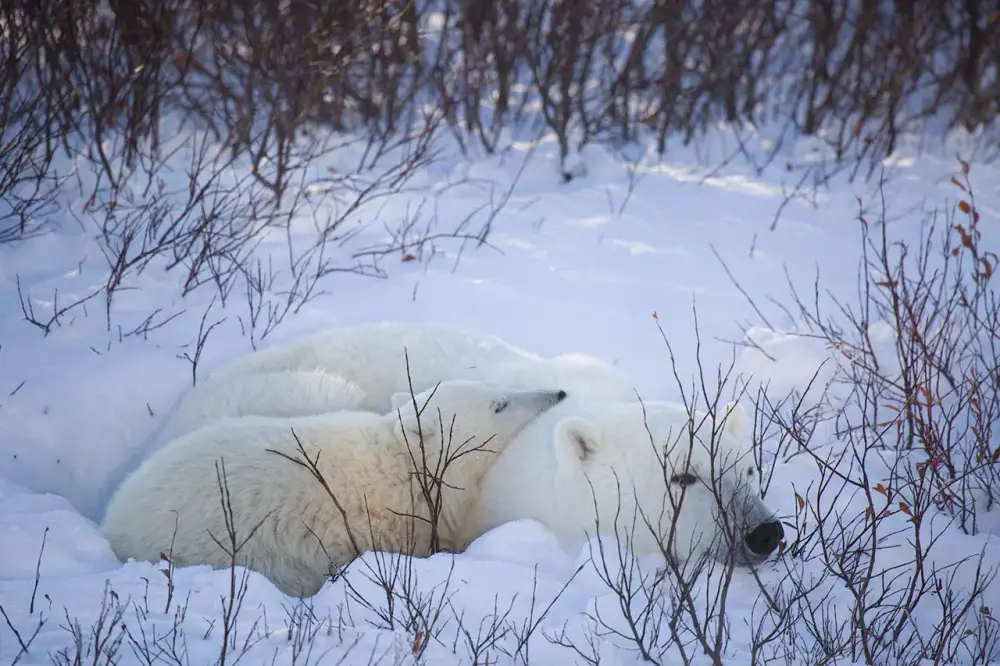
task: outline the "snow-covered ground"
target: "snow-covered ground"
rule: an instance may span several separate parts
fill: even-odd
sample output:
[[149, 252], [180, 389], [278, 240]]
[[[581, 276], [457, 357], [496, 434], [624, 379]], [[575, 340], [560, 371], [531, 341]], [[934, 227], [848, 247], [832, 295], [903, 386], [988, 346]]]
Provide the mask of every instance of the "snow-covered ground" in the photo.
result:
[[[441, 320], [491, 333], [538, 353], [585, 352], [615, 362], [646, 398], [677, 399], [679, 394], [659, 325], [676, 352], [683, 378], [696, 369], [695, 314], [701, 339], [700, 361], [710, 374], [730, 361], [777, 393], [804, 386], [830, 352], [820, 341], [794, 335], [795, 322], [771, 303], [765, 309], [770, 331], [725, 270], [757, 301], [787, 301], [789, 279], [811, 297], [817, 272], [824, 291], [856, 297], [859, 251], [858, 196], [870, 210], [878, 201], [873, 185], [837, 177], [810, 202], [783, 199], [799, 178], [780, 163], [758, 176], [740, 160], [710, 171], [733, 147], [722, 130], [700, 143], [701, 154], [675, 146], [660, 160], [651, 150], [632, 161], [594, 145], [576, 157], [587, 172], [563, 184], [554, 140], [514, 145], [504, 156], [466, 160], [447, 150], [403, 191], [359, 211], [357, 235], [335, 249], [349, 266], [351, 253], [379, 243], [422, 203], [436, 230], [445, 233], [476, 208], [514, 188], [483, 246], [441, 238], [411, 262], [394, 253], [381, 258], [382, 278], [340, 272], [325, 279], [324, 290], [259, 344], [268, 345], [323, 328], [376, 320]], [[114, 652], [109, 663], [214, 663], [219, 657], [231, 572], [194, 567], [174, 571], [170, 602], [164, 565], [117, 562], [97, 527], [108, 495], [141, 455], [145, 441], [191, 379], [193, 344], [213, 293], [210, 286], [179, 298], [180, 275], [149, 269], [117, 296], [110, 333], [99, 299], [69, 313], [48, 335], [24, 320], [16, 283], [37, 314], [87, 294], [104, 282], [107, 268], [89, 229], [69, 221], [42, 237], [0, 249], [0, 601], [0, 665], [62, 662], [107, 663], [93, 652]], [[370, 572], [384, 555], [367, 554], [304, 606], [282, 595], [261, 576], [250, 574], [227, 661], [258, 663], [414, 663], [416, 651], [427, 664], [474, 664], [472, 644], [497, 639], [478, 664], [640, 663], [643, 657], [627, 634], [619, 596], [604, 581], [588, 550], [565, 553], [543, 527], [527, 522], [506, 525], [485, 535], [462, 554], [412, 560], [419, 609], [397, 601], [393, 624], [378, 617], [387, 600]], [[926, 209], [955, 205], [955, 152], [965, 148], [958, 139], [920, 155], [909, 141], [886, 164], [886, 199], [894, 235], [915, 238]], [[727, 600], [726, 664], [751, 664], [753, 635], [767, 624], [758, 583], [747, 570], [737, 570]], [[222, 309], [216, 301], [204, 321], [213, 327], [198, 358], [201, 373], [252, 348], [239, 323], [247, 316], [246, 299], [237, 294]], [[773, 474], [767, 497], [789, 523], [819, 470], [803, 458], [772, 460]], [[1000, 561], [997, 537], [948, 529], [932, 558], [939, 568], [985, 550], [987, 563]], [[1000, 169], [972, 163], [982, 230], [989, 242], [1000, 222]], [[805, 655], [811, 633], [802, 625], [753, 657], [757, 663], [817, 663]], [[817, 609], [841, 629], [851, 626], [848, 593], [829, 579], [812, 597]], [[658, 663], [683, 663], [663, 618], [653, 612], [645, 639]], [[784, 556], [760, 568], [761, 581], [777, 590], [793, 570], [804, 581], [821, 565]], [[876, 571], [891, 571], [911, 537], [905, 531], [889, 536]], [[416, 611], [439, 614], [430, 637], [405, 622]], [[124, 336], [158, 308], [166, 324], [143, 335]], [[976, 603], [1000, 608], [1000, 587], [993, 585]], [[960, 602], [968, 570], [960, 570], [948, 587]], [[713, 663], [698, 645], [685, 645], [692, 663]], [[286, 238], [278, 233], [259, 249], [280, 254]], [[788, 160], [806, 161], [815, 149], [804, 141]], [[305, 220], [292, 231], [306, 238], [316, 230]], [[750, 334], [765, 351], [734, 343]], [[924, 631], [933, 633], [935, 616], [928, 610]], [[956, 663], [988, 663], [963, 653]], [[873, 484], [887, 471], [872, 463]], [[83, 198], [65, 204], [82, 215]], [[482, 212], [471, 222], [477, 232], [487, 218]], [[843, 511], [860, 510], [845, 500]]]

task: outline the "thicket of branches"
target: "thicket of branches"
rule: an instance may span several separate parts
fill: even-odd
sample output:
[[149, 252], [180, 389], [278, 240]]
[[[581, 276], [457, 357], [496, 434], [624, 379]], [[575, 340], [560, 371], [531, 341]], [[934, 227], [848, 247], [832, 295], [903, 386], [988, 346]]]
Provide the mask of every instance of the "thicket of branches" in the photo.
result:
[[[337, 202], [336, 213], [320, 222], [316, 246], [289, 252], [298, 292], [310, 292], [318, 278], [335, 270], [360, 270], [356, 265], [332, 265], [323, 249], [348, 217], [367, 201], [402, 187], [416, 168], [431, 158], [434, 136], [448, 130], [466, 150], [501, 150], [504, 132], [555, 132], [564, 156], [585, 142], [653, 137], [662, 152], [671, 136], [691, 141], [719, 123], [730, 123], [739, 137], [750, 122], [776, 128], [771, 156], [743, 154], [761, 169], [780, 151], [783, 140], [807, 133], [830, 143], [841, 165], [868, 166], [892, 150], [900, 134], [931, 118], [943, 126], [983, 130], [983, 146], [994, 152], [997, 137], [989, 131], [1000, 106], [1000, 13], [978, 0], [960, 3], [795, 1], [725, 3], [618, 0], [592, 4], [569, 0], [425, 0], [322, 2], [316, 0], [109, 2], [11, 0], [0, 7], [0, 145], [0, 242], [23, 239], [62, 215], [57, 206], [73, 187], [102, 240], [111, 275], [102, 294], [107, 301], [122, 282], [160, 256], [186, 272], [185, 291], [213, 282], [224, 298], [236, 283], [262, 280], [247, 263], [248, 251], [264, 229], [281, 227], [304, 207], [301, 192], [315, 159], [341, 148], [347, 136], [364, 144], [359, 165], [317, 180]], [[203, 128], [224, 153], [210, 151], [207, 138], [185, 148], [192, 157], [187, 192], [169, 192], [163, 164], [186, 127]], [[249, 165], [252, 177], [232, 183], [221, 175], [231, 164]], [[75, 157], [73, 178], [55, 168], [62, 151]]]
[[[79, 223], [97, 235], [108, 264], [106, 284], [85, 299], [103, 298], [109, 318], [114, 294], [153, 262], [184, 274], [184, 292], [209, 284], [225, 299], [245, 288], [250, 305], [250, 335], [261, 336], [310, 297], [326, 274], [372, 268], [337, 262], [327, 248], [345, 237], [344, 222], [364, 204], [399, 189], [433, 156], [436, 137], [448, 133], [467, 151], [501, 151], [507, 132], [555, 132], [564, 158], [582, 143], [654, 137], [661, 152], [673, 136], [692, 142], [721, 122], [743, 137], [747, 122], [775, 131], [771, 155], [741, 154], [763, 170], [791, 138], [811, 134], [828, 143], [841, 165], [863, 170], [893, 150], [900, 135], [932, 121], [940, 128], [982, 130], [980, 146], [992, 157], [999, 146], [993, 120], [1000, 108], [1000, 12], [981, 0], [958, 3], [767, 0], [763, 2], [420, 0], [409, 2], [270, 0], [259, 2], [10, 0], [0, 8], [0, 243], [26, 241], [67, 215], [66, 198], [84, 201]], [[929, 222], [919, 244], [895, 243], [879, 213], [858, 215], [864, 254], [857, 301], [828, 307], [794, 292], [793, 318], [836, 352], [839, 366], [819, 405], [759, 394], [755, 438], [761, 468], [798, 459], [816, 465], [818, 479], [797, 491], [794, 515], [784, 516], [789, 537], [764, 580], [752, 618], [751, 663], [791, 662], [805, 652], [813, 663], [992, 663], [1000, 652], [1000, 626], [987, 603], [998, 570], [984, 557], [951, 558], [941, 538], [947, 520], [976, 535], [1000, 498], [996, 440], [1000, 309], [990, 282], [1000, 259], [982, 244], [967, 164], [954, 177], [961, 204]], [[723, 664], [732, 618], [724, 612], [732, 567], [724, 567], [719, 586], [704, 583], [712, 572], [669, 567], [647, 579], [625, 551], [612, 549], [593, 555], [621, 608], [611, 617], [594, 612], [586, 637], [556, 632], [535, 638], [571, 649], [586, 663], [600, 663], [599, 642], [609, 638], [653, 663], [691, 663], [697, 654]], [[530, 619], [517, 625], [500, 608], [492, 625], [456, 623], [454, 645], [462, 644], [473, 663], [495, 663], [497, 653], [527, 664], [529, 639], [541, 623], [533, 604]], [[392, 588], [394, 575], [379, 583], [402, 614], [414, 656], [447, 642], [438, 623], [448, 598]], [[315, 243], [289, 247], [290, 290], [270, 301], [275, 267], [250, 256], [260, 235], [285, 228], [304, 211], [314, 211]], [[78, 663], [119, 649], [127, 638], [91, 646], [78, 624], [70, 624], [73, 642], [62, 663]], [[245, 585], [233, 574], [218, 663], [237, 647], [230, 631]], [[173, 654], [170, 663], [185, 664], [186, 656], [137, 634], [126, 634], [135, 655]], [[289, 639], [301, 650], [319, 630], [300, 612], [289, 620]], [[358, 164], [317, 175], [316, 165], [350, 143]], [[179, 186], [166, 161], [182, 149], [191, 157]], [[813, 433], [831, 423], [844, 447], [833, 453]], [[41, 320], [26, 300], [24, 315], [48, 333], [62, 312]], [[34, 636], [30, 626], [15, 636], [23, 657]], [[700, 406], [722, 403], [709, 385]], [[875, 323], [888, 327], [890, 343], [877, 337]], [[198, 350], [212, 328], [203, 317]], [[60, 170], [68, 153], [76, 171]], [[172, 580], [168, 573], [167, 611], [171, 610]], [[880, 561], [891, 548], [895, 565]]]
[[[329, 586], [344, 602], [298, 600], [278, 619], [245, 603], [249, 573], [241, 567], [233, 521], [219, 540], [230, 562], [218, 614], [209, 622], [188, 608], [190, 594], [175, 593], [172, 553], [162, 554], [164, 580], [119, 593], [109, 586], [83, 619], [34, 603], [39, 584], [38, 566], [30, 599], [0, 600], [0, 615], [9, 630], [12, 664], [35, 657], [43, 645], [63, 645], [51, 654], [54, 663], [232, 664], [280, 649], [289, 663], [316, 663], [320, 653], [333, 663], [449, 663], [528, 666], [554, 660], [597, 666], [630, 657], [652, 664], [836, 665], [844, 663], [886, 666], [990, 666], [1000, 660], [1000, 623], [995, 615], [999, 567], [987, 541], [958, 539], [959, 529], [972, 536], [995, 525], [1000, 453], [994, 433], [1000, 414], [997, 334], [1000, 310], [992, 285], [999, 257], [982, 238], [971, 167], [962, 161], [952, 181], [959, 201], [929, 214], [917, 241], [894, 239], [883, 203], [861, 202], [856, 227], [864, 247], [855, 295], [836, 303], [826, 298], [819, 277], [806, 298], [793, 285], [788, 317], [801, 323], [800, 335], [823, 342], [835, 368], [825, 379], [784, 393], [736, 372], [735, 362], [713, 368], [703, 362], [696, 344], [697, 375], [685, 380], [677, 368], [678, 353], [663, 332], [670, 360], [663, 377], [673, 381], [692, 422], [666, 442], [649, 439], [666, 480], [690, 447], [708, 445], [720, 465], [701, 480], [711, 492], [710, 519], [722, 547], [681, 561], [671, 555], [680, 527], [657, 512], [678, 516], [687, 491], [681, 485], [636, 517], [623, 509], [607, 522], [596, 521], [587, 555], [561, 586], [539, 586], [539, 574], [515, 596], [499, 588], [492, 602], [464, 604], [454, 561], [435, 570], [408, 556], [421, 542], [416, 530], [394, 551], [361, 552], [350, 564], [331, 566]], [[431, 416], [412, 456], [417, 501], [427, 507], [428, 549], [437, 553], [443, 474], [453, 450], [447, 426]], [[740, 502], [776, 492], [786, 495], [780, 506], [786, 536], [767, 563], [749, 568], [737, 564], [733, 554], [747, 530]], [[761, 485], [745, 487], [725, 469], [733, 463], [720, 450], [723, 408], [733, 398], [755, 409], [751, 448]], [[602, 591], [577, 614], [560, 618], [554, 607], [578, 579]], [[654, 530], [662, 564], [651, 567], [632, 551], [641, 530]], [[337, 501], [318, 468], [296, 457], [307, 482], [317, 482]], [[226, 513], [236, 511], [220, 473], [220, 506]], [[374, 533], [371, 525], [344, 524], [347, 533]], [[427, 465], [443, 442], [444, 466]], [[218, 657], [205, 662], [206, 644]], [[62, 636], [48, 634], [58, 621]]]

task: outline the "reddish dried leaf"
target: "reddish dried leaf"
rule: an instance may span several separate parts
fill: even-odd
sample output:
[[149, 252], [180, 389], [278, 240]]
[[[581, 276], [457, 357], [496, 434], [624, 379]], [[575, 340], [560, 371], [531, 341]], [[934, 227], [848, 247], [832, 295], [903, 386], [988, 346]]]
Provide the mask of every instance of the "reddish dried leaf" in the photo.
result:
[[898, 504], [900, 511], [909, 516], [912, 516], [912, 512], [909, 506], [904, 502], [899, 502]]
[[179, 69], [185, 69], [189, 65], [191, 58], [190, 53], [180, 50], [175, 52], [172, 58], [174, 66]]
[[413, 261], [417, 258], [412, 254], [406, 253], [401, 259], [402, 262], [408, 262]]
[[797, 506], [798, 504], [798, 509], [801, 510], [804, 508], [806, 503], [803, 497], [796, 493], [795, 495]]
[[958, 203], [958, 207], [963, 213], [968, 214], [971, 212], [971, 206], [967, 201], [963, 200]]

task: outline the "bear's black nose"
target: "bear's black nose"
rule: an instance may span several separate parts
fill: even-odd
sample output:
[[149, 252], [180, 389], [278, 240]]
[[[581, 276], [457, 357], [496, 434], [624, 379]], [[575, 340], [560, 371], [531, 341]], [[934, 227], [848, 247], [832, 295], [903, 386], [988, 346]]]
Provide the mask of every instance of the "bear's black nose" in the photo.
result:
[[748, 533], [745, 537], [745, 542], [750, 551], [757, 555], [768, 555], [776, 550], [780, 542], [784, 537], [784, 531], [780, 521], [771, 521], [759, 525]]
[[560, 401], [566, 398], [567, 396], [567, 392], [563, 390], [559, 390], [557, 393], [557, 400]]

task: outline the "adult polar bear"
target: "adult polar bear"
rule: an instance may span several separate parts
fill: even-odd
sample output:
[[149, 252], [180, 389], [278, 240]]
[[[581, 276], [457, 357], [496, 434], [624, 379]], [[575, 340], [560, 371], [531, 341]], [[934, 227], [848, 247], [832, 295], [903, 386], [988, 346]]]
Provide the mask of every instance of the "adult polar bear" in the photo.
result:
[[238, 415], [293, 416], [317, 413], [326, 400], [329, 410], [353, 408], [383, 412], [390, 410], [392, 394], [409, 391], [422, 392], [442, 381], [455, 379], [496, 382], [515, 388], [561, 388], [573, 395], [578, 386], [594, 399], [625, 400], [635, 399], [634, 389], [614, 367], [594, 357], [581, 354], [567, 354], [546, 358], [516, 347], [495, 336], [481, 334], [447, 324], [432, 322], [383, 322], [349, 326], [321, 332], [244, 355], [212, 371], [206, 379], [183, 395], [162, 428], [159, 441], [167, 441], [217, 419]]
[[[511, 391], [477, 382], [450, 381], [415, 397], [405, 392], [391, 397], [396, 410], [386, 415], [360, 411], [339, 411], [295, 418], [249, 416], [222, 420], [166, 443], [125, 480], [110, 502], [101, 528], [118, 558], [158, 561], [161, 553], [169, 553], [175, 565], [207, 564], [220, 569], [231, 565], [231, 555], [222, 547], [231, 537], [242, 543], [236, 561], [266, 576], [288, 595], [310, 596], [320, 589], [332, 565], [345, 565], [361, 551], [376, 549], [427, 555], [431, 542], [430, 511], [417, 478], [440, 479], [441, 503], [438, 525], [439, 545], [452, 551], [474, 505], [483, 473], [519, 430], [567, 396], [560, 390]], [[229, 498], [230, 514], [222, 503], [221, 472]], [[302, 456], [303, 451], [323, 478], [324, 486]]]
[[[364, 393], [363, 405], [383, 411], [392, 394], [409, 390], [403, 348], [407, 347], [411, 374], [417, 392], [447, 378], [486, 379], [520, 385], [561, 386], [571, 397], [520, 432], [486, 473], [479, 502], [459, 547], [501, 523], [520, 518], [535, 518], [555, 531], [569, 546], [600, 530], [622, 533], [632, 517], [641, 523], [628, 536], [635, 551], [642, 553], [665, 551], [684, 559], [705, 550], [720, 558], [732, 554], [739, 563], [757, 562], [776, 550], [784, 532], [771, 509], [761, 499], [759, 480], [750, 452], [744, 447], [747, 417], [741, 407], [729, 405], [722, 409], [714, 429], [696, 413], [697, 428], [688, 433], [688, 411], [672, 403], [638, 403], [628, 383], [613, 367], [590, 357], [567, 355], [546, 359], [516, 348], [493, 336], [483, 336], [444, 324], [395, 322], [346, 327], [318, 334], [243, 356], [213, 372], [207, 383], [189, 393], [185, 400], [196, 405], [208, 394], [238, 392], [241, 383], [281, 376], [287, 381], [299, 372], [326, 371], [350, 382]], [[720, 538], [718, 520], [724, 517], [743, 538], [728, 546]], [[284, 414], [297, 408], [279, 394], [271, 405], [260, 403], [255, 408]], [[718, 515], [719, 496], [724, 516]]]
[[665, 402], [599, 402], [572, 396], [524, 428], [485, 473], [476, 510], [461, 541], [469, 542], [491, 528], [516, 519], [535, 519], [550, 528], [569, 547], [580, 547], [588, 536], [613, 533], [638, 554], [661, 553], [684, 562], [706, 555], [741, 565], [761, 563], [776, 550], [785, 533], [773, 510], [762, 501], [759, 474], [752, 453], [742, 443], [747, 433], [747, 414], [735, 403], [720, 408], [714, 421], [707, 413], [696, 412], [692, 418], [684, 406]]

